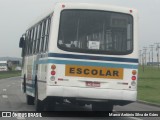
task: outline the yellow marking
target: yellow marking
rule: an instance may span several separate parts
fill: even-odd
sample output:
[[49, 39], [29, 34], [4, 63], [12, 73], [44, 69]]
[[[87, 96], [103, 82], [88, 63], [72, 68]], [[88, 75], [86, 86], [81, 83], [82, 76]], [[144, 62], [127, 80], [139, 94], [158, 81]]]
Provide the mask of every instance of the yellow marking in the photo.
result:
[[70, 76], [85, 77], [100, 78], [116, 79], [123, 79], [123, 68], [112, 68], [102, 67], [86, 66], [69, 65], [68, 65], [66, 65], [65, 68], [65, 76]]

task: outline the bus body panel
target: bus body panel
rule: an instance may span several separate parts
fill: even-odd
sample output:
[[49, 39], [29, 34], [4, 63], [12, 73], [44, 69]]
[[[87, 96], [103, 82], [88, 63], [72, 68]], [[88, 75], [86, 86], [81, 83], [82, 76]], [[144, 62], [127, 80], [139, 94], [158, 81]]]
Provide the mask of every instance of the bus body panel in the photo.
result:
[[[68, 98], [68, 97], [80, 99], [86, 99], [95, 100], [99, 99], [108, 100], [117, 100], [136, 101], [137, 97], [137, 75], [139, 74], [134, 75], [131, 73], [135, 70], [138, 73], [138, 30], [137, 32], [138, 26], [137, 22], [138, 20], [137, 11], [133, 9], [109, 6], [105, 5], [87, 4], [58, 3], [55, 7], [52, 19], [51, 20], [50, 37], [49, 35], [48, 51], [42, 54], [40, 53], [36, 55], [30, 56], [25, 57], [24, 62], [25, 60], [22, 76], [26, 75], [27, 83], [28, 84], [27, 89], [27, 94], [28, 94], [34, 97], [35, 93], [35, 78], [37, 75], [38, 87], [38, 96], [41, 101], [48, 97], [61, 97]], [[69, 9], [97, 10], [123, 13], [133, 15], [133, 52], [129, 54], [125, 55], [114, 55], [96, 54], [73, 52], [62, 50], [58, 48], [57, 44], [60, 22], [61, 11]], [[117, 78], [113, 75], [113, 71], [122, 71], [121, 77]], [[99, 75], [92, 75], [90, 74], [92, 70], [98, 71]], [[103, 59], [109, 59], [107, 58], [115, 59], [115, 61], [109, 61]], [[83, 73], [77, 74], [79, 67]], [[54, 70], [50, 67], [55, 64], [56, 68]], [[128, 59], [129, 62], [123, 62], [123, 58], [124, 60]], [[136, 77], [135, 81], [132, 80], [132, 76]], [[52, 71], [55, 71], [55, 75], [52, 75]], [[83, 75], [86, 73], [91, 75], [85, 75]], [[95, 60], [91, 59], [94, 56]], [[130, 62], [130, 61], [137, 61], [137, 62]], [[66, 7], [62, 7], [63, 4]], [[119, 61], [116, 59], [122, 59]], [[70, 70], [70, 75], [68, 71], [68, 70]], [[107, 73], [107, 69], [110, 73]], [[132, 13], [129, 11], [132, 10]], [[106, 74], [108, 75], [106, 78]]]
[[[88, 81], [100, 82], [101, 86], [99, 88], [95, 88], [97, 90], [97, 91], [101, 89], [118, 90], [127, 90], [132, 92], [130, 93], [134, 93], [134, 97], [133, 101], [137, 100], [136, 99], [137, 89], [137, 85], [131, 87], [132, 77], [132, 70], [136, 70], [137, 72], [138, 66], [138, 61], [137, 63], [117, 62], [108, 61], [90, 60], [74, 59], [68, 58], [70, 59], [65, 58], [48, 58], [49, 60], [53, 62], [50, 66], [53, 64], [56, 65], [56, 71], [55, 80], [54, 82], [50, 82], [49, 78], [48, 81], [48, 85], [50, 88], [53, 87], [53, 89], [57, 86], [63, 89], [58, 89], [60, 90], [64, 90], [63, 86], [68, 87], [79, 87], [76, 89], [83, 88], [87, 88], [86, 84], [87, 80]], [[132, 67], [128, 68], [123, 68], [124, 71], [123, 80], [99, 78], [88, 77], [72, 76], [65, 76], [65, 66], [68, 64], [58, 64], [54, 63], [55, 60], [59, 61], [57, 60], [68, 61], [72, 61], [72, 62], [76, 61], [101, 63], [112, 64], [124, 64], [133, 66], [133, 69]], [[98, 7], [96, 6], [79, 4], [75, 5], [76, 4], [65, 4], [65, 8], [62, 8], [62, 4], [55, 6], [55, 9], [53, 23], [54, 29], [53, 29], [50, 37], [53, 41], [58, 39], [58, 34], [60, 21], [60, 14], [62, 10], [67, 9], [80, 9], [99, 10], [119, 12], [130, 14], [133, 16], [134, 27], [133, 31], [134, 35], [133, 37], [134, 41], [133, 51], [131, 54], [127, 55], [120, 55], [122, 56], [116, 55], [107, 55], [107, 57], [115, 57], [126, 58], [137, 59], [138, 57], [138, 44], [137, 19], [137, 11], [133, 9], [133, 13], [130, 13], [130, 9], [124, 9], [107, 6], [102, 6]], [[57, 44], [52, 44], [52, 41], [50, 41], [49, 48], [50, 53], [67, 54], [76, 55], [84, 55], [84, 53], [66, 52], [68, 51], [60, 50], [57, 46]], [[105, 57], [106, 55], [91, 54], [85, 53], [85, 55], [94, 56], [103, 56]], [[121, 94], [124, 99], [128, 99], [127, 97], [123, 96], [125, 94]], [[59, 81], [58, 78], [63, 79], [65, 80], [63, 81]], [[70, 94], [73, 94], [72, 98], [76, 93], [70, 92]], [[47, 89], [49, 94], [51, 89], [48, 89]], [[54, 84], [55, 82], [56, 80], [56, 85]], [[75, 65], [73, 64], [71, 63], [71, 65]], [[82, 66], [84, 65], [80, 65], [78, 66]], [[136, 83], [134, 84], [137, 84], [137, 80]], [[125, 84], [129, 83], [128, 84], [128, 85]], [[91, 88], [91, 89], [95, 89], [93, 88]], [[82, 6], [82, 5], [83, 5], [83, 9]], [[97, 97], [98, 98], [101, 96]]]
[[110, 89], [98, 89], [98, 90], [94, 88], [88, 88], [74, 87], [58, 86], [48, 86], [47, 89], [47, 96], [51, 96], [60, 97], [68, 98], [85, 99], [90, 99], [90, 101], [99, 100], [120, 100], [124, 101], [122, 100], [129, 101], [136, 101], [137, 97], [137, 91], [120, 90]]

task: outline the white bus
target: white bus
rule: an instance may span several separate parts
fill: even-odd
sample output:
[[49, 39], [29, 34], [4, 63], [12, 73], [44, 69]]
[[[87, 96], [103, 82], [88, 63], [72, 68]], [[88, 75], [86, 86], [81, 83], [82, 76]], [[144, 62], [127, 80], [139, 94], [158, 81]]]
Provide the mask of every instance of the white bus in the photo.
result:
[[91, 104], [93, 111], [112, 111], [114, 105], [125, 105], [137, 100], [137, 85], [138, 63], [138, 40], [137, 23], [138, 21], [137, 10], [130, 8], [126, 8], [102, 4], [72, 3], [57, 3], [52, 11], [31, 25], [23, 35], [20, 40], [19, 46], [22, 48], [23, 63], [22, 78], [23, 76], [22, 87], [27, 97], [27, 104], [35, 104], [35, 110], [41, 110], [54, 108], [55, 104], [59, 102], [67, 101], [81, 105]]
[[0, 61], [0, 71], [8, 71], [8, 62], [6, 61]]

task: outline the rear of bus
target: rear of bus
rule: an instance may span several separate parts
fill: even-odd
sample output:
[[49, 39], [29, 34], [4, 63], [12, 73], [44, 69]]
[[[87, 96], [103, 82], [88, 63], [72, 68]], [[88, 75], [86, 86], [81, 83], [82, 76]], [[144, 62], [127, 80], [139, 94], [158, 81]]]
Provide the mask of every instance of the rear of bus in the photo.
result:
[[[137, 29], [137, 11], [133, 9], [115, 7], [103, 5], [91, 4], [71, 4], [68, 3], [64, 4], [56, 4], [53, 20], [53, 26], [52, 32], [50, 37], [49, 50], [53, 52], [48, 54], [49, 59], [48, 60], [49, 64], [48, 73], [47, 96], [53, 96], [57, 98], [64, 98], [71, 102], [75, 102], [83, 104], [92, 104], [92, 107], [98, 109], [97, 105], [98, 106], [111, 105], [110, 108], [113, 108], [113, 105], [124, 105], [136, 101], [137, 95], [137, 75], [138, 69]], [[58, 43], [53, 45], [52, 39]]]

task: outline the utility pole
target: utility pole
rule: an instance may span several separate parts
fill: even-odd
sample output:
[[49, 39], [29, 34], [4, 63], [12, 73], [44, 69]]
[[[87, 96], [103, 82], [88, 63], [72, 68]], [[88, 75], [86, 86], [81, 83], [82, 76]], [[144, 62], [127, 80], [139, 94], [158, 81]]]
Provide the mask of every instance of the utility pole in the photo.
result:
[[152, 67], [153, 65], [153, 51], [154, 45], [150, 45], [149, 47], [150, 47], [152, 54]]
[[144, 71], [144, 67], [146, 64], [146, 55], [147, 47], [143, 47], [143, 57], [142, 58], [143, 62], [142, 60], [143, 64], [142, 63], [143, 73]]
[[142, 50], [139, 50], [139, 64], [142, 65]]
[[149, 60], [148, 64], [149, 63], [148, 65], [150, 65], [150, 50], [148, 53], [148, 62]]
[[159, 70], [159, 63], [160, 65], [159, 61], [160, 63], [159, 58], [159, 53], [160, 43], [155, 43], [156, 45], [157, 56], [157, 60], [158, 68]]
[[145, 57], [144, 62], [145, 66], [147, 63], [146, 55], [147, 53], [147, 47], [143, 47], [143, 51], [145, 56], [143, 57]]
[[144, 71], [144, 53], [142, 53], [142, 63], [143, 73]]

